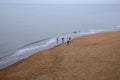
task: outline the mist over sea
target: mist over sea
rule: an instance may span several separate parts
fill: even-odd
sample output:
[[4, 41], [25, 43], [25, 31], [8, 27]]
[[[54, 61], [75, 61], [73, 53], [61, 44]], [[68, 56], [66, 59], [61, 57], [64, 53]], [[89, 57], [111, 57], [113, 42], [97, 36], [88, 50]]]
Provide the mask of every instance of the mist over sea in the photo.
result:
[[29, 43], [31, 43], [45, 38], [57, 36], [64, 33], [68, 33], [76, 31], [83, 31], [99, 29], [108, 29], [113, 27], [120, 26], [120, 5], [115, 5], [110, 4], [110, 5], [105, 4], [103, 5], [101, 4], [97, 5], [88, 4], [82, 5], [84, 4], [78, 5], [64, 5], [61, 4], [57, 5], [50, 5], [44, 4], [46, 5], [40, 4], [42, 5], [38, 4], [36, 5], [34, 4], [0, 4], [0, 57], [10, 54], [16, 49]]

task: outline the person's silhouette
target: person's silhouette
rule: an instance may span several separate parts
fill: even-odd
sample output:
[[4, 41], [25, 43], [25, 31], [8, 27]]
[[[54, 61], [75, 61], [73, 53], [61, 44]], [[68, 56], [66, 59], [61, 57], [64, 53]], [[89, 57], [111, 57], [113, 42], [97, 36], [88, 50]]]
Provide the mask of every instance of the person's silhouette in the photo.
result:
[[69, 45], [71, 40], [71, 38], [70, 36], [68, 42], [67, 40], [67, 45]]
[[56, 40], [58, 45], [58, 38]]
[[69, 37], [69, 42], [71, 39], [71, 37]]
[[62, 43], [64, 43], [64, 38], [62, 38]]

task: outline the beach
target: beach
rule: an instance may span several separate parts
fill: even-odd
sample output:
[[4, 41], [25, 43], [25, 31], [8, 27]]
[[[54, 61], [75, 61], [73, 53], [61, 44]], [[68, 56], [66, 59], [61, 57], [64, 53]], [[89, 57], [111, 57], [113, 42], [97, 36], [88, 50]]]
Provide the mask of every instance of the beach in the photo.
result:
[[53, 48], [38, 52], [35, 54], [6, 68], [0, 71], [0, 80], [120, 80], [120, 36], [120, 31], [116, 31], [112, 32], [106, 32], [100, 33], [84, 36], [82, 36], [73, 40], [71, 40], [69, 45], [66, 43], [63, 44], [54, 48]]

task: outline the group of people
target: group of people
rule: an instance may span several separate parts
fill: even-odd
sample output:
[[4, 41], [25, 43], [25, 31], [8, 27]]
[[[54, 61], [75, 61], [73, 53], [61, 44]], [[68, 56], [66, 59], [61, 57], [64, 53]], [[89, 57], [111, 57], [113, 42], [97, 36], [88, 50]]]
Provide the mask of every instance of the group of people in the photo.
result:
[[[70, 36], [67, 42], [67, 45], [69, 45], [71, 40], [71, 38]], [[62, 36], [61, 40], [62, 38], [62, 43], [64, 43], [64, 38]], [[58, 40], [59, 41], [57, 37], [57, 44], [59, 43]]]

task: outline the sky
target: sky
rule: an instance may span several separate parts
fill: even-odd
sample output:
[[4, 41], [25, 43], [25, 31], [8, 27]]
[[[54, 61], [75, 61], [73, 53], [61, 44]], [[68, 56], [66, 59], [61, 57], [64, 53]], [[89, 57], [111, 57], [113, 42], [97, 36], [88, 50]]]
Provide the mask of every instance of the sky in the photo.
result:
[[17, 3], [30, 4], [120, 4], [120, 0], [0, 0], [0, 3]]

